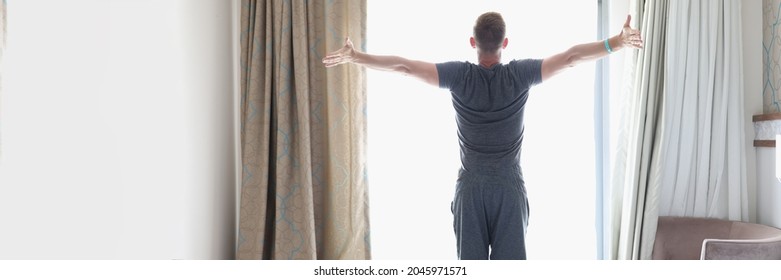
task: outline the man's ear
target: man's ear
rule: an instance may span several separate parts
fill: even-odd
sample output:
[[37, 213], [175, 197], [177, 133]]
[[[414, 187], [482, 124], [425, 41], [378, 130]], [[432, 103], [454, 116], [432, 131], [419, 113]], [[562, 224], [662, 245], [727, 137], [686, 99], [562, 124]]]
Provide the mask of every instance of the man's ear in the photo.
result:
[[476, 42], [474, 37], [470, 37], [470, 44], [472, 48], [476, 48]]
[[508, 38], [505, 38], [502, 45], [502, 49], [505, 49], [507, 47], [508, 43]]

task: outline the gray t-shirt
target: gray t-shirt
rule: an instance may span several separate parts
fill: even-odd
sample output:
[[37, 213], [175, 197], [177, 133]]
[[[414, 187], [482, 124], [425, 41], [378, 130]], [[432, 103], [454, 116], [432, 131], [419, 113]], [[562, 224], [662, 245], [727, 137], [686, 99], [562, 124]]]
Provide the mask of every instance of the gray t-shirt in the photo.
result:
[[524, 111], [530, 87], [541, 82], [541, 59], [526, 59], [524, 60], [514, 60], [506, 64], [499, 63], [487, 68], [467, 62], [449, 62], [436, 64], [439, 78], [439, 87], [450, 90], [456, 115], [462, 166], [465, 170], [476, 169], [505, 169], [519, 166], [521, 146], [524, 133]]

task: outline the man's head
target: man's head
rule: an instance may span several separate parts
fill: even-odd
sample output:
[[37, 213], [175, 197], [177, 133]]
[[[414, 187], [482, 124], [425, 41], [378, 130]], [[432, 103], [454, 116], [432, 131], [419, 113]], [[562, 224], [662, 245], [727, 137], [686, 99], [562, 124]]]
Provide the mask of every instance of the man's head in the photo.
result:
[[470, 41], [473, 47], [476, 47], [481, 53], [490, 54], [496, 53], [501, 48], [506, 47], [507, 41], [505, 37], [506, 29], [505, 23], [500, 13], [492, 12], [488, 12], [479, 16], [475, 24], [473, 31], [473, 36]]

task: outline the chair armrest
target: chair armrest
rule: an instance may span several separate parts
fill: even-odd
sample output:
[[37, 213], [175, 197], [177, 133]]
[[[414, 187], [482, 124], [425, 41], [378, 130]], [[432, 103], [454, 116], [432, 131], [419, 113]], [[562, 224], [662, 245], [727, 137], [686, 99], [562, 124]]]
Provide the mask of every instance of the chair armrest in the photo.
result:
[[702, 260], [781, 260], [781, 236], [762, 239], [748, 239], [744, 240], [728, 239], [705, 239], [702, 246], [701, 257]]

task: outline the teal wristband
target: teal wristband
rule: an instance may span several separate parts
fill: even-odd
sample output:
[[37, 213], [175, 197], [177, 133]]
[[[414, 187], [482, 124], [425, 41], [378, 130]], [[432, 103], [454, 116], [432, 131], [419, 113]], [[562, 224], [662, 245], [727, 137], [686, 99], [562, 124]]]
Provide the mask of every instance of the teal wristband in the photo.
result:
[[605, 49], [607, 50], [608, 54], [612, 54], [613, 52], [613, 51], [610, 46], [609, 43], [609, 39], [605, 39], [604, 41]]

